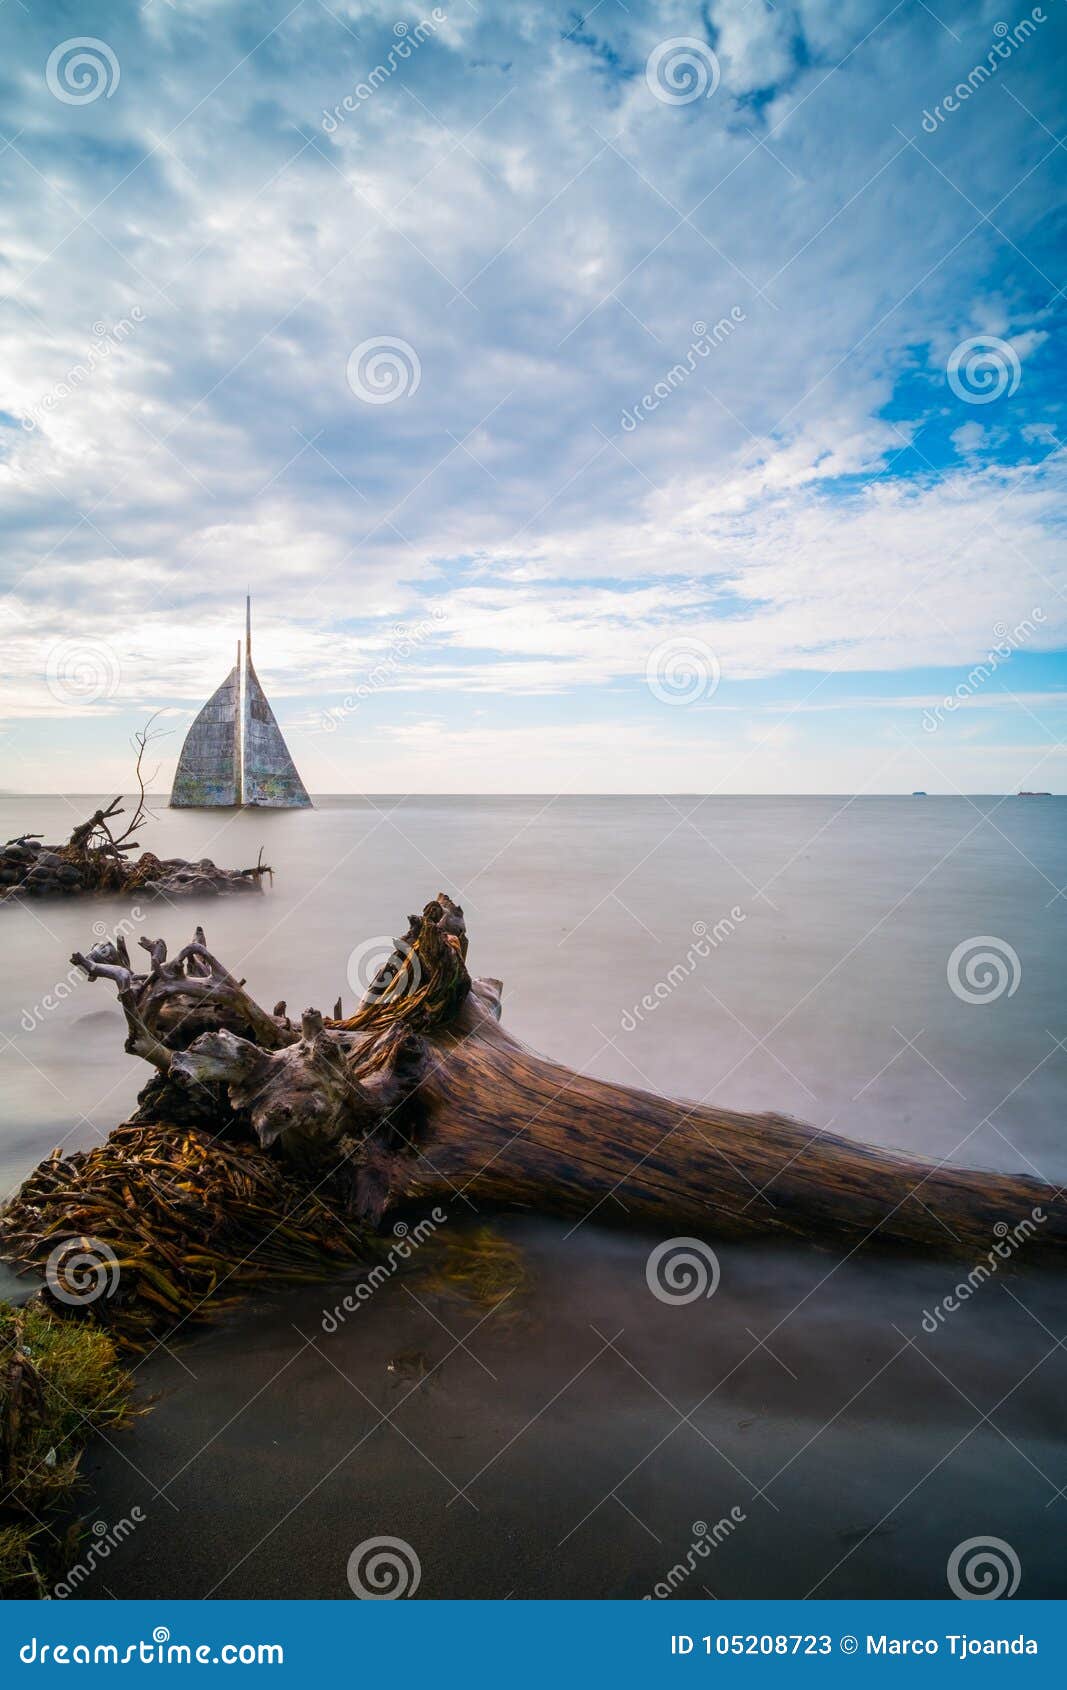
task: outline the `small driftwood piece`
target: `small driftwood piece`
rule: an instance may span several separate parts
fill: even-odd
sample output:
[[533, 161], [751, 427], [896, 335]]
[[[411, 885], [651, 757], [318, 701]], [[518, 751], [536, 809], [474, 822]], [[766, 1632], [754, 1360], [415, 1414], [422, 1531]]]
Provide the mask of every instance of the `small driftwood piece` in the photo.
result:
[[[255, 866], [240, 870], [223, 869], [207, 858], [192, 862], [180, 858], [160, 859], [148, 850], [132, 857], [138, 842], [130, 837], [131, 828], [116, 834], [112, 825], [123, 812], [118, 797], [76, 827], [65, 844], [49, 845], [40, 842], [40, 835], [23, 835], [0, 846], [0, 902], [100, 894], [177, 898], [227, 895], [261, 891], [263, 877], [272, 875], [271, 867], [262, 863], [262, 850]], [[143, 807], [134, 820], [144, 822]]]
[[161, 941], [143, 941], [152, 968], [136, 975], [123, 945], [74, 956], [91, 978], [113, 979], [128, 1023], [127, 1049], [153, 1064], [158, 1075], [142, 1096], [137, 1120], [187, 1122], [250, 1137], [308, 1173], [344, 1185], [349, 1212], [376, 1222], [393, 1205], [421, 1198], [452, 1205], [457, 1196], [733, 1239], [802, 1236], [856, 1245], [869, 1238], [908, 1247], [984, 1254], [1009, 1230], [1029, 1221], [1027, 1257], [1067, 1250], [1067, 1210], [1062, 1194], [1033, 1178], [945, 1166], [847, 1140], [775, 1114], [747, 1114], [676, 1101], [582, 1075], [532, 1052], [501, 1027], [501, 983], [470, 980], [463, 913], [442, 893], [411, 922], [354, 1015], [327, 1019], [309, 1009], [295, 1026], [281, 1003], [268, 1015], [207, 949], [202, 931], [171, 963]]

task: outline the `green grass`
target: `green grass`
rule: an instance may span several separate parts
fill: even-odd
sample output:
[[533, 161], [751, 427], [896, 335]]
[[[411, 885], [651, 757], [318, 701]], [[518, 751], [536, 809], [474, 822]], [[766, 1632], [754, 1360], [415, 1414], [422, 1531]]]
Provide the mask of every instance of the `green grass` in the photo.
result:
[[79, 1485], [79, 1466], [84, 1447], [93, 1433], [124, 1424], [131, 1418], [132, 1380], [119, 1361], [113, 1341], [86, 1319], [58, 1319], [36, 1301], [18, 1310], [0, 1301], [0, 1593], [6, 1596], [43, 1595], [47, 1575], [71, 1550], [70, 1532], [54, 1526], [50, 1516], [60, 1513]]

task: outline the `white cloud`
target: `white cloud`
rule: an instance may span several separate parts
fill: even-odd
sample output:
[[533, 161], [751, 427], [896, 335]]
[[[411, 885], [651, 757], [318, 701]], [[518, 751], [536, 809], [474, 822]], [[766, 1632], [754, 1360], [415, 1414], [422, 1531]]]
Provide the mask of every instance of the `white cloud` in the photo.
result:
[[[1052, 348], [1050, 304], [994, 270], [1002, 252], [967, 200], [1007, 195], [1016, 250], [1047, 211], [1051, 164], [1033, 167], [1041, 131], [998, 93], [913, 149], [926, 91], [953, 85], [985, 24], [964, 15], [955, 39], [919, 7], [884, 15], [857, 1], [767, 8], [723, 0], [710, 8], [723, 82], [711, 101], [672, 109], [648, 94], [643, 61], [657, 40], [705, 32], [697, 6], [602, 7], [564, 25], [542, 5], [462, 7], [331, 135], [320, 119], [396, 41], [388, 4], [250, 8], [201, 3], [175, 14], [158, 5], [122, 22], [122, 84], [111, 101], [63, 108], [42, 84], [53, 25], [34, 19], [12, 105], [0, 225], [11, 297], [0, 325], [7, 380], [0, 404], [16, 421], [63, 385], [35, 433], [0, 428], [5, 564], [19, 620], [0, 630], [9, 718], [70, 713], [43, 682], [48, 652], [63, 638], [108, 644], [120, 656], [117, 690], [85, 711], [100, 716], [203, 697], [228, 663], [246, 584], [257, 594], [261, 664], [275, 696], [335, 700], [388, 650], [391, 625], [444, 609], [439, 628], [391, 685], [398, 697], [425, 690], [425, 720], [448, 694], [537, 700], [592, 687], [614, 687], [621, 722], [652, 645], [682, 630], [713, 646], [728, 683], [783, 673], [970, 664], [997, 624], [1046, 608], [1045, 645], [1062, 642], [1063, 432], [1039, 382]], [[1009, 339], [1024, 369], [1012, 410], [952, 408], [943, 365], [958, 340], [983, 331]], [[361, 406], [344, 379], [351, 347], [376, 333], [409, 339], [422, 365], [418, 392], [392, 406]], [[684, 357], [698, 321], [713, 323], [739, 306], [745, 318], [633, 433], [619, 418]], [[105, 329], [138, 307], [144, 321], [83, 379], [70, 380]], [[1014, 63], [1028, 104], [1041, 111], [1045, 60], [1036, 51]], [[938, 429], [985, 466], [936, 473]], [[556, 720], [543, 758], [576, 767], [579, 754]], [[695, 757], [655, 727], [666, 771]], [[910, 381], [908, 421], [886, 419], [899, 384]], [[1012, 428], [1024, 439], [1041, 466], [1011, 462]]]

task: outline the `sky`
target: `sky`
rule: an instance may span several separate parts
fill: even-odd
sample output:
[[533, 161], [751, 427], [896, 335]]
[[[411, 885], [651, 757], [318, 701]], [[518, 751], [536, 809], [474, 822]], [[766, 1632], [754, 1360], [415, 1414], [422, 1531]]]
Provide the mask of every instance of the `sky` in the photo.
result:
[[1064, 788], [1067, 673], [1063, 543], [1067, 452], [1064, 81], [1067, 7], [986, 0], [713, 0], [709, 5], [455, 0], [433, 9], [357, 0], [53, 0], [39, 7], [12, 0], [0, 11], [0, 783], [6, 791], [117, 791], [130, 782], [130, 733], [162, 709], [157, 787], [167, 788], [185, 728], [229, 668], [252, 590], [257, 668], [309, 789], [313, 792], [982, 792]]

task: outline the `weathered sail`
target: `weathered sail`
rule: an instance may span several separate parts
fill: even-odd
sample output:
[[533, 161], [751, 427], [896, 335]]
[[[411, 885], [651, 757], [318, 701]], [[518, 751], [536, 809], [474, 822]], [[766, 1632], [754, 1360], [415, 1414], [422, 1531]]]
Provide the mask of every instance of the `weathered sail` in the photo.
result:
[[240, 669], [236, 663], [229, 675], [199, 712], [188, 732], [180, 756], [172, 788], [170, 802], [172, 807], [191, 807], [234, 806], [240, 804]]
[[253, 667], [250, 598], [246, 599], [246, 635], [244, 653], [244, 679], [242, 709], [242, 800], [244, 804], [262, 807], [307, 807], [311, 803]]
[[271, 707], [258, 680], [250, 658], [246, 651], [243, 710], [243, 804], [263, 807], [307, 807], [311, 801], [293, 762]]
[[291, 757], [271, 707], [256, 674], [251, 659], [251, 615], [249, 598], [246, 602], [246, 638], [243, 656], [238, 642], [237, 663], [227, 679], [198, 714], [185, 739], [172, 789], [172, 807], [249, 806], [285, 808], [310, 807], [311, 801]]

